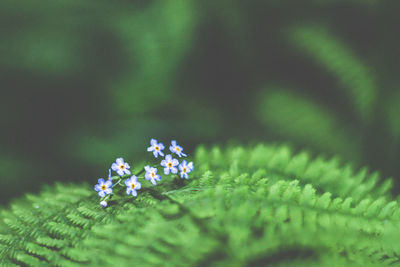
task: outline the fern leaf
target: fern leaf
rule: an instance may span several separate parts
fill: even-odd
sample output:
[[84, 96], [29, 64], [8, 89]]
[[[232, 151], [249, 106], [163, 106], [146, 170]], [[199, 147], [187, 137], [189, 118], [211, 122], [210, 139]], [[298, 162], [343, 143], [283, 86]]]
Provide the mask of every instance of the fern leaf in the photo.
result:
[[304, 152], [295, 154], [286, 146], [260, 144], [255, 147], [199, 148], [196, 154], [197, 169], [193, 178], [181, 184], [166, 180], [155, 187], [144, 187], [136, 199], [126, 198], [111, 202], [107, 210], [100, 207], [95, 193], [89, 185], [58, 185], [46, 187], [40, 195], [30, 195], [13, 203], [10, 208], [1, 210], [0, 231], [0, 265], [53, 266], [105, 265], [126, 266], [134, 264], [144, 266], [230, 265], [319, 266], [323, 265], [382, 266], [398, 263], [400, 214], [399, 205], [389, 193], [391, 183], [385, 183], [377, 173], [369, 174], [365, 168], [356, 173], [350, 165], [342, 165], [338, 159], [327, 160], [321, 157], [314, 158]]
[[339, 81], [339, 87], [348, 97], [349, 101], [352, 101], [356, 112], [364, 122], [368, 122], [371, 116], [375, 106], [378, 93], [376, 82], [372, 70], [368, 69], [364, 63], [358, 57], [354, 51], [353, 51], [335, 36], [326, 28], [314, 25], [306, 25], [294, 28], [290, 32], [290, 36], [294, 44], [299, 47], [335, 76]]

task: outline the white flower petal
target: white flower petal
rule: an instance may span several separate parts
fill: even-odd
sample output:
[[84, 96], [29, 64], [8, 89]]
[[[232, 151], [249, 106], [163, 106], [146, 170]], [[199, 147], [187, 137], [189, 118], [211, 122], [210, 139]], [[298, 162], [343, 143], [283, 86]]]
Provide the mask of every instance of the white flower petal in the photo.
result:
[[107, 188], [105, 191], [106, 194], [111, 194], [112, 193], [112, 189], [111, 188]]
[[188, 168], [191, 170], [195, 169], [194, 168], [193, 162], [191, 162], [188, 164]]
[[111, 167], [113, 171], [117, 171], [119, 169], [119, 165], [115, 163], [114, 162], [111, 166]]
[[135, 184], [135, 190], [137, 190], [141, 189], [141, 184], [142, 183], [138, 182], [136, 183]]
[[116, 162], [118, 165], [124, 164], [124, 162], [123, 158], [118, 158], [117, 157]]
[[129, 187], [127, 187], [126, 192], [128, 195], [131, 194], [132, 189]]

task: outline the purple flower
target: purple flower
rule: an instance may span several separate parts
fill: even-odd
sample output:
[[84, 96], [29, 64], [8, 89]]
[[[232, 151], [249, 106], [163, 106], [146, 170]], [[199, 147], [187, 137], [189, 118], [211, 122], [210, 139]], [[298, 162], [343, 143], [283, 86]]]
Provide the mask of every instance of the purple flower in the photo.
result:
[[165, 148], [163, 144], [162, 143], [158, 143], [158, 141], [152, 138], [150, 142], [151, 146], [147, 148], [148, 153], [149, 152], [153, 152], [154, 157], [157, 158], [159, 155], [164, 156], [163, 152], [161, 151]]
[[105, 197], [105, 195], [113, 193], [112, 192], [112, 181], [110, 180], [105, 181], [103, 178], [99, 178], [101, 179], [98, 179], [98, 183], [94, 188], [98, 193], [100, 197]]
[[146, 180], [150, 180], [153, 185], [156, 185], [156, 181], [160, 181], [161, 180], [161, 176], [159, 175], [157, 175], [157, 168], [152, 167], [148, 166], [145, 166], [144, 168], [146, 172], [145, 177]]
[[171, 171], [174, 175], [175, 174], [179, 171], [178, 170], [175, 166], [177, 166], [179, 163], [180, 162], [176, 159], [172, 158], [172, 156], [171, 155], [167, 155], [164, 160], [161, 161], [161, 166], [165, 167], [164, 168], [164, 172], [167, 176]]
[[194, 169], [193, 162], [187, 163], [186, 159], [185, 161], [184, 159], [181, 164], [179, 166], [180, 174], [181, 178], [189, 179], [187, 178], [189, 178], [188, 173], [189, 173]]
[[176, 144], [178, 143], [174, 140], [172, 141], [171, 142], [170, 151], [173, 153], [177, 154], [180, 157], [184, 156], [184, 157], [188, 156], [182, 152], [183, 150], [184, 149], [180, 146]]
[[117, 158], [115, 163], [113, 163], [111, 167], [112, 169], [113, 170], [118, 173], [118, 175], [122, 176], [126, 174], [131, 174], [130, 170], [130, 165], [127, 163], [125, 163], [123, 158]]
[[131, 194], [131, 195], [136, 197], [137, 195], [137, 190], [141, 189], [141, 183], [137, 181], [137, 178], [134, 174], [133, 176], [125, 181], [125, 184], [127, 187], [126, 193], [129, 195]]
[[103, 201], [100, 202], [100, 204], [103, 208], [107, 207], [107, 202], [103, 200]]

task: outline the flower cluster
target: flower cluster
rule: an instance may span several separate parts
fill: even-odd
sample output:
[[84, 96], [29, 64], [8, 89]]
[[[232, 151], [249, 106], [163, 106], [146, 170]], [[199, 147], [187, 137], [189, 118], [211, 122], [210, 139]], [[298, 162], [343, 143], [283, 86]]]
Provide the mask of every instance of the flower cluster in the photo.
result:
[[[153, 167], [147, 164], [140, 172], [135, 175], [131, 175], [130, 166], [123, 158], [117, 158], [109, 170], [108, 180], [104, 180], [103, 178], [98, 179], [98, 183], [94, 187], [101, 199], [100, 204], [103, 208], [107, 206], [107, 200], [109, 200], [115, 192], [113, 190], [115, 186], [126, 186], [126, 194], [136, 197], [137, 195], [137, 190], [140, 190], [142, 186], [138, 179], [143, 178], [151, 182], [152, 185], [157, 185], [157, 182], [161, 181], [161, 176], [157, 174], [158, 170], [157, 167]], [[163, 157], [160, 163], [163, 169], [165, 175], [175, 174], [181, 178], [188, 179], [189, 177], [189, 173], [193, 171], [194, 167], [193, 162], [188, 162], [184, 159], [180, 164], [178, 159], [173, 158], [171, 154], [167, 154], [165, 157], [163, 151], [166, 147], [155, 139], [151, 139], [150, 145], [147, 149], [148, 152], [152, 152], [155, 158]], [[188, 156], [183, 152], [183, 148], [177, 144], [176, 140], [172, 140], [169, 148], [171, 153], [176, 154], [179, 158]], [[119, 176], [111, 176], [111, 170], [117, 173]], [[145, 173], [143, 177], [140, 176]], [[113, 181], [117, 181], [114, 184]]]
[[[167, 154], [161, 162], [161, 166], [164, 166], [164, 175], [169, 175], [170, 173], [174, 174], [178, 174], [178, 167], [180, 171], [180, 177], [187, 179], [189, 178], [188, 174], [192, 171], [194, 167], [192, 162], [188, 163], [184, 159], [180, 165], [178, 160], [173, 158], [171, 154]], [[159, 155], [164, 156], [162, 150], [165, 148], [163, 144], [154, 139], [152, 139], [150, 143], [152, 145], [146, 151], [153, 152], [156, 159]], [[179, 158], [188, 156], [183, 153], [183, 148], [177, 144], [176, 140], [171, 141], [170, 152], [176, 154]]]

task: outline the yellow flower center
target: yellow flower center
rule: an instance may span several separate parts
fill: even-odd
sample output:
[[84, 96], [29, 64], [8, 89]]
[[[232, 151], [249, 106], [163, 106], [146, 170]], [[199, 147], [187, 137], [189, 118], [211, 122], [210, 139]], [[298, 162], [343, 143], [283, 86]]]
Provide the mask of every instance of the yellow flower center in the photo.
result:
[[180, 148], [177, 147], [176, 149], [179, 153], [180, 152]]
[[104, 184], [102, 185], [101, 186], [101, 190], [103, 190], [103, 191], [107, 189], [106, 185]]
[[154, 177], [155, 175], [154, 171], [153, 173], [152, 171], [151, 176]]
[[124, 169], [125, 167], [125, 165], [120, 165], [120, 169]]
[[172, 163], [173, 162], [169, 162], [167, 166], [170, 168], [173, 166]]
[[159, 151], [159, 147], [157, 146], [155, 146], [155, 150], [158, 151]]
[[131, 185], [131, 189], [134, 189], [135, 188], [135, 184], [133, 182]]
[[182, 170], [184, 170], [182, 171], [186, 173], [187, 169], [185, 166]]

